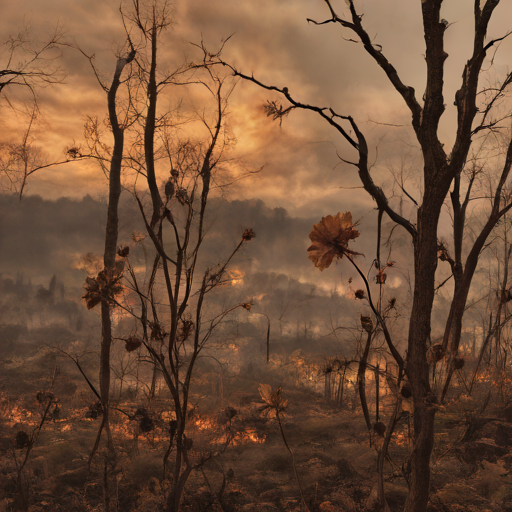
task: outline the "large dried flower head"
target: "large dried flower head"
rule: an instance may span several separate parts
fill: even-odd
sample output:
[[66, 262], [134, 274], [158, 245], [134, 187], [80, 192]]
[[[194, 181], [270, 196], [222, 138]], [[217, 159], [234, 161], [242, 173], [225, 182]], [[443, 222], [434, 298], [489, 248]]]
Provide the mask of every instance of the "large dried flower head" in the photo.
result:
[[118, 247], [117, 252], [118, 256], [122, 258], [126, 258], [129, 254], [130, 250], [130, 247], [127, 245], [122, 246]]
[[142, 340], [136, 336], [132, 336], [126, 339], [125, 340], [125, 348], [127, 352], [132, 352], [138, 349], [142, 344]]
[[121, 285], [122, 275], [117, 268], [115, 271], [105, 269], [98, 273], [96, 278], [87, 277], [84, 286], [86, 292], [82, 297], [85, 301], [88, 309], [92, 309], [104, 299], [108, 301], [113, 300], [114, 296], [120, 294], [123, 290], [122, 283]]
[[288, 404], [288, 401], [282, 397], [282, 391], [280, 386], [274, 392], [269, 384], [260, 384], [259, 391], [263, 404], [259, 407], [260, 413], [270, 418], [284, 412]]
[[309, 236], [312, 242], [311, 246], [308, 249], [309, 255], [309, 259], [322, 271], [330, 266], [335, 257], [339, 259], [346, 255], [360, 255], [360, 254], [348, 248], [348, 243], [359, 236], [359, 232], [355, 229], [352, 220], [352, 216], [350, 212], [342, 213], [341, 212], [334, 216], [329, 215], [323, 218], [319, 223], [314, 225], [312, 230]]
[[359, 289], [355, 291], [355, 298], [361, 300], [365, 298], [365, 294], [364, 290], [360, 289]]

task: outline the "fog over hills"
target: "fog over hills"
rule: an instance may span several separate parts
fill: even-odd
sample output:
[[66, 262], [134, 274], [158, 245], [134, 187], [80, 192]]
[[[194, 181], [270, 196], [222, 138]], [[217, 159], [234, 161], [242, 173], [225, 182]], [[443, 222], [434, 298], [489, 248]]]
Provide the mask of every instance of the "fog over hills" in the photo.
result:
[[[45, 284], [54, 273], [71, 286], [79, 286], [83, 281], [84, 272], [77, 269], [79, 258], [88, 253], [101, 255], [103, 250], [106, 209], [105, 203], [88, 195], [81, 200], [62, 198], [55, 201], [45, 200], [38, 196], [27, 196], [21, 202], [15, 198], [7, 195], [0, 195], [0, 245], [1, 273], [14, 275], [20, 271], [37, 283]], [[219, 198], [211, 201], [208, 208], [208, 230], [203, 252], [205, 264], [215, 264], [228, 255], [238, 240], [244, 229], [251, 227], [256, 233], [256, 238], [237, 259], [236, 266], [243, 266], [245, 272], [281, 273], [329, 289], [342, 285], [340, 273], [345, 274], [344, 285], [354, 272], [343, 264], [320, 273], [308, 259], [307, 247], [311, 244], [308, 236], [313, 226], [320, 218], [292, 218], [284, 208], [268, 208], [262, 200], [236, 200], [230, 202]], [[126, 193], [122, 198], [120, 216], [120, 243], [130, 243], [133, 231], [144, 231], [140, 213], [130, 195]], [[361, 220], [359, 228], [362, 234], [354, 243], [354, 249], [368, 256], [360, 259], [362, 267], [370, 266], [375, 250], [375, 212], [370, 212]], [[353, 213], [354, 219], [362, 217], [367, 211]], [[391, 253], [394, 260], [400, 255]], [[338, 213], [328, 211], [325, 215]]]

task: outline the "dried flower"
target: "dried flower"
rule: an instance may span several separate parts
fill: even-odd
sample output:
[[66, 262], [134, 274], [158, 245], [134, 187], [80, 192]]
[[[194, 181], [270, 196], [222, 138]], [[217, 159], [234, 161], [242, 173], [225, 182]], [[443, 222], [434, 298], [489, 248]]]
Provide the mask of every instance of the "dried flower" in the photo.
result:
[[178, 335], [178, 339], [183, 342], [187, 340], [194, 328], [194, 322], [190, 319], [186, 319], [181, 321], [181, 326], [180, 331]]
[[375, 277], [375, 280], [376, 284], [385, 284], [387, 276], [387, 275], [384, 271], [384, 269], [382, 269], [381, 268]]
[[244, 241], [248, 241], [252, 240], [256, 236], [252, 228], [248, 228], [243, 232], [242, 239]]
[[84, 287], [86, 292], [82, 297], [86, 302], [87, 308], [91, 309], [100, 303], [102, 299], [108, 300], [112, 300], [114, 296], [119, 294], [124, 290], [121, 284], [122, 274], [118, 271], [110, 271], [106, 269], [100, 271], [96, 278], [87, 277]]
[[360, 289], [359, 289], [355, 291], [355, 298], [358, 299], [364, 299], [365, 295], [364, 290]]
[[359, 232], [355, 230], [352, 221], [352, 216], [350, 212], [342, 213], [341, 212], [334, 216], [329, 215], [323, 218], [319, 223], [314, 225], [312, 230], [309, 236], [312, 242], [311, 246], [308, 248], [309, 258], [321, 271], [329, 267], [335, 257], [341, 258], [345, 255], [359, 255], [361, 254], [353, 251], [348, 248], [348, 243], [359, 236]]
[[150, 334], [151, 339], [161, 341], [164, 339], [167, 334], [160, 323], [158, 322], [153, 322], [155, 323], [150, 323], [149, 325], [151, 329], [151, 336]]
[[373, 323], [371, 317], [361, 315], [360, 318], [362, 328], [368, 333], [370, 334], [373, 330]]
[[442, 261], [450, 261], [451, 259], [447, 248], [443, 242], [438, 242], [438, 249], [437, 247], [438, 254], [438, 258]]
[[66, 148], [66, 153], [68, 158], [71, 159], [75, 159], [82, 158], [83, 156], [82, 151], [80, 146], [70, 146]]
[[252, 303], [242, 303], [241, 306], [248, 311], [250, 311], [252, 306]]
[[189, 202], [189, 198], [188, 193], [186, 189], [180, 187], [176, 192], [176, 197], [180, 204], [183, 205]]
[[85, 417], [91, 419], [95, 420], [96, 419], [103, 414], [103, 407], [101, 402], [97, 401], [89, 405], [88, 411], [86, 412]]
[[278, 387], [273, 393], [271, 386], [267, 384], [260, 384], [259, 388], [259, 392], [264, 404], [260, 407], [260, 411], [268, 416], [274, 416], [280, 413], [284, 412], [288, 404], [288, 400], [283, 399], [281, 393], [281, 387]]
[[122, 246], [118, 247], [117, 252], [118, 256], [125, 258], [129, 255], [130, 249], [130, 247], [126, 245], [127, 246]]
[[138, 349], [142, 344], [142, 340], [136, 337], [130, 337], [125, 340], [125, 348], [127, 352], [132, 352]]

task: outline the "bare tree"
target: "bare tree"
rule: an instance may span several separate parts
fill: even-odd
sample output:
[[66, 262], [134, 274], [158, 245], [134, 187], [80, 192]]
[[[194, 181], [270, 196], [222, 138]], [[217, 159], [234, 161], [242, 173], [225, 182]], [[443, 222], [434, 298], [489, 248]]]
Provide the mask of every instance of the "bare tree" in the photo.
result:
[[457, 274], [457, 284], [447, 325], [445, 347], [451, 337], [448, 366], [453, 365], [459, 346], [462, 319], [469, 289], [479, 255], [492, 229], [511, 206], [510, 200], [503, 201], [501, 191], [508, 178], [512, 161], [512, 144], [508, 145], [500, 176], [493, 195], [492, 209], [486, 224], [469, 253], [463, 269], [460, 247], [464, 225], [466, 201], [460, 198], [460, 179], [476, 134], [488, 130], [497, 130], [503, 118], [493, 113], [497, 100], [503, 95], [511, 80], [510, 74], [488, 95], [479, 96], [479, 79], [484, 61], [490, 50], [509, 34], [486, 42], [489, 23], [500, 0], [474, 1], [474, 36], [469, 59], [463, 69], [461, 86], [454, 96], [457, 113], [457, 126], [452, 151], [448, 155], [438, 133], [439, 122], [445, 110], [444, 87], [444, 63], [448, 55], [444, 48], [444, 38], [448, 24], [440, 15], [442, 0], [421, 0], [421, 12], [426, 50], [425, 54], [427, 77], [423, 101], [418, 100], [414, 88], [403, 82], [396, 69], [388, 59], [382, 46], [375, 44], [363, 25], [363, 16], [359, 13], [353, 0], [347, 0], [348, 14], [340, 17], [330, 0], [325, 0], [329, 18], [322, 21], [307, 20], [316, 25], [335, 24], [352, 34], [386, 75], [390, 83], [401, 96], [411, 115], [411, 124], [423, 157], [423, 197], [417, 209], [416, 219], [407, 219], [393, 207], [382, 188], [376, 184], [370, 172], [368, 142], [356, 120], [349, 115], [337, 113], [332, 107], [322, 107], [302, 102], [287, 88], [263, 83], [253, 76], [242, 73], [225, 62], [220, 62], [230, 67], [235, 75], [252, 82], [267, 90], [281, 94], [289, 104], [285, 106], [274, 100], [268, 104], [267, 113], [275, 119], [281, 120], [292, 111], [298, 109], [309, 111], [321, 117], [341, 135], [355, 154], [355, 158], [342, 160], [357, 169], [362, 185], [375, 201], [377, 209], [409, 233], [414, 247], [414, 289], [408, 336], [406, 370], [412, 391], [414, 404], [414, 442], [409, 462], [409, 494], [405, 508], [406, 512], [421, 512], [426, 510], [429, 494], [430, 460], [434, 439], [434, 420], [439, 399], [431, 388], [427, 355], [431, 330], [431, 319], [435, 290], [435, 279], [439, 249], [437, 235], [440, 214], [450, 189], [455, 218], [454, 224], [457, 255], [453, 261], [454, 270]]
[[60, 53], [59, 47], [62, 42], [62, 36], [59, 28], [45, 41], [41, 43], [33, 40], [30, 36], [28, 27], [24, 27], [16, 36], [11, 36], [4, 42], [0, 51], [0, 95], [5, 93], [8, 89], [20, 88], [30, 91], [31, 96], [35, 97], [35, 88], [41, 86], [57, 83], [62, 80], [62, 74], [59, 68], [54, 64]]
[[[195, 363], [220, 323], [236, 308], [250, 309], [250, 304], [236, 302], [218, 311], [204, 308], [213, 290], [229, 282], [228, 267], [234, 256], [255, 234], [247, 228], [238, 242], [219, 264], [207, 265], [201, 260], [202, 245], [208, 231], [207, 208], [212, 189], [224, 183], [220, 176], [225, 153], [231, 145], [231, 137], [225, 125], [228, 99], [235, 84], [201, 66], [184, 65], [171, 72], [160, 72], [159, 43], [171, 21], [168, 3], [149, 2], [147, 6], [134, 0], [130, 11], [121, 12], [131, 51], [118, 60], [112, 86], [103, 88], [108, 92], [109, 118], [115, 141], [109, 172], [110, 195], [105, 250], [105, 267], [95, 279], [88, 278], [85, 298], [91, 307], [102, 303], [102, 339], [100, 381], [101, 399], [105, 411], [102, 426], [108, 430], [108, 411], [112, 330], [109, 314], [112, 307], [121, 308], [139, 321], [137, 331], [126, 338], [126, 350], [133, 351], [144, 345], [151, 358], [152, 365], [157, 366], [170, 393], [175, 417], [169, 425], [170, 436], [168, 448], [163, 458], [164, 476], [170, 470], [171, 484], [166, 506], [169, 512], [179, 512], [185, 486], [192, 471], [201, 468], [212, 454], [198, 456], [193, 451], [193, 441], [187, 432], [188, 409]], [[153, 264], [142, 270], [131, 264], [130, 246], [120, 246], [116, 263], [117, 227], [117, 203], [119, 198], [121, 165], [135, 177], [132, 190], [146, 228], [146, 238], [153, 247]], [[210, 96], [212, 105], [194, 116], [202, 130], [194, 126], [194, 137], [175, 128], [171, 111], [160, 108], [159, 100], [169, 86], [200, 85]], [[129, 81], [129, 103], [125, 109], [128, 121], [123, 124], [118, 120], [116, 93], [124, 67], [133, 60], [134, 78]], [[98, 122], [91, 119], [88, 130], [91, 149], [103, 163], [105, 153]], [[116, 295], [121, 291], [122, 266], [126, 279], [123, 283], [138, 301], [137, 305], [117, 299]], [[123, 155], [123, 135], [126, 128], [130, 138], [130, 149]], [[149, 400], [154, 396], [155, 368]], [[109, 448], [113, 451], [113, 444], [109, 434]], [[101, 427], [95, 449], [99, 445]], [[228, 434], [225, 447], [231, 438]]]
[[[115, 450], [110, 431], [109, 420], [109, 412], [111, 373], [110, 363], [112, 340], [112, 326], [111, 313], [113, 296], [120, 290], [119, 282], [122, 276], [122, 259], [120, 265], [116, 260], [118, 237], [119, 216], [118, 209], [121, 192], [121, 175], [123, 160], [125, 130], [129, 122], [128, 110], [123, 111], [119, 106], [119, 89], [124, 80], [123, 75], [127, 66], [135, 59], [136, 50], [128, 42], [118, 57], [111, 83], [109, 87], [100, 80], [100, 84], [107, 96], [108, 118], [114, 140], [113, 146], [108, 164], [108, 176], [109, 190], [103, 263], [105, 268], [94, 278], [87, 278], [85, 300], [89, 309], [99, 304], [101, 305], [101, 316], [102, 334], [100, 356], [99, 388], [103, 414], [96, 441], [90, 456], [90, 462], [99, 446], [103, 430], [106, 430], [108, 451], [113, 454]], [[104, 503], [106, 511], [110, 510], [110, 494], [108, 486], [108, 478], [105, 477]], [[97, 77], [99, 77], [93, 62], [93, 57], [88, 57]], [[98, 160], [105, 165], [103, 157]], [[97, 140], [93, 138], [93, 145]]]
[[62, 82], [64, 76], [57, 64], [63, 43], [61, 32], [59, 26], [45, 42], [38, 42], [31, 38], [29, 28], [26, 27], [15, 36], [11, 36], [5, 41], [0, 49], [0, 100], [10, 108], [10, 115], [16, 116], [16, 125], [25, 126], [21, 132], [16, 131], [18, 138], [0, 142], [0, 190], [17, 194], [21, 200], [25, 191], [29, 177], [41, 170], [71, 162], [85, 157], [79, 148], [72, 146], [66, 149], [64, 158], [50, 159], [34, 139], [34, 129], [41, 114], [38, 99], [38, 89]]

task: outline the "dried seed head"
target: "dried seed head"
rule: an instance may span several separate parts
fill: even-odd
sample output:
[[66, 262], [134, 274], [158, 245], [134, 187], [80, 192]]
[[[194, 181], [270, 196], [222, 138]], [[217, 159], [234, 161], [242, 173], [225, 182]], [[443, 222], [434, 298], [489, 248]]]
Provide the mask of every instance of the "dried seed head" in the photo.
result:
[[360, 319], [362, 328], [368, 333], [371, 333], [373, 330], [373, 323], [371, 317], [361, 315]]
[[125, 246], [121, 246], [117, 249], [117, 253], [119, 257], [125, 258], [129, 255], [130, 249], [130, 247], [126, 245]]
[[130, 337], [125, 340], [125, 348], [127, 352], [132, 352], [136, 350], [142, 345], [142, 341], [141, 339], [134, 336], [135, 337]]
[[252, 240], [256, 236], [252, 228], [248, 228], [243, 232], [242, 239], [244, 241], [248, 241]]

